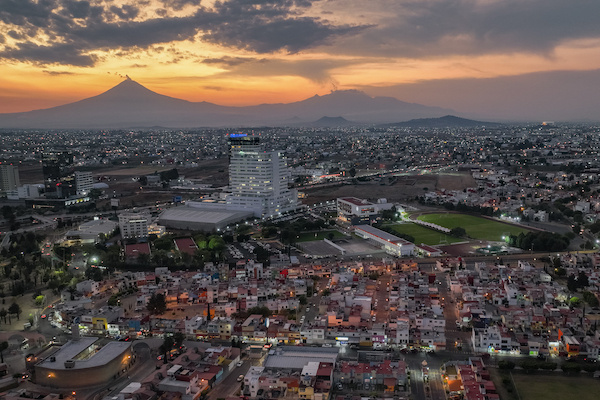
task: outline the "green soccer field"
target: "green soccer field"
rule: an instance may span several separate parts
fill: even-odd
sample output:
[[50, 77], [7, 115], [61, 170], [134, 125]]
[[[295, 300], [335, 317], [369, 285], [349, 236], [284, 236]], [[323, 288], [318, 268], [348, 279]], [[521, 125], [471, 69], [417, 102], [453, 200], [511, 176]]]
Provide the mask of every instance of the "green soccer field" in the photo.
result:
[[472, 215], [452, 213], [436, 213], [420, 215], [418, 219], [426, 222], [430, 222], [451, 229], [458, 227], [464, 228], [468, 236], [474, 239], [493, 241], [503, 241], [503, 236], [516, 235], [529, 232], [524, 228]]
[[577, 376], [566, 376], [558, 374], [549, 375], [535, 375], [513, 374], [520, 400], [561, 400], [570, 399], [587, 400], [598, 399], [600, 391], [600, 381], [591, 377]]
[[398, 233], [406, 234], [411, 236], [415, 239], [414, 243], [418, 245], [423, 243], [425, 244], [434, 246], [442, 244], [450, 244], [462, 241], [465, 239], [459, 239], [431, 229], [412, 223], [401, 223], [403, 224], [386, 225]]

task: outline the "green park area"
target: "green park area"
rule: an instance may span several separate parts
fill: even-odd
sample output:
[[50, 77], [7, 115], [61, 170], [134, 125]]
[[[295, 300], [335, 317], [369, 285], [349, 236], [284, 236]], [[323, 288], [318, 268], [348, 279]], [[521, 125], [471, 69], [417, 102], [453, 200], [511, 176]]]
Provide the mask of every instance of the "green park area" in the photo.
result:
[[562, 400], [566, 399], [589, 400], [598, 399], [600, 391], [600, 380], [582, 376], [566, 376], [559, 374], [548, 375], [528, 374], [519, 374], [513, 373], [513, 377], [520, 400]]
[[474, 239], [493, 241], [503, 241], [503, 236], [518, 235], [521, 233], [528, 233], [527, 229], [493, 220], [471, 215], [455, 213], [434, 213], [421, 215], [417, 218], [423, 221], [433, 223], [451, 229], [458, 227], [464, 228], [468, 236]]
[[338, 239], [347, 237], [340, 232], [336, 230], [325, 230], [327, 231], [309, 232], [304, 232], [299, 234], [295, 242], [299, 242], [316, 241], [326, 239]]
[[412, 236], [414, 239], [414, 243], [418, 245], [423, 243], [425, 244], [434, 246], [442, 244], [451, 244], [465, 240], [463, 239], [457, 238], [413, 223], [399, 223], [401, 224], [387, 225], [385, 226], [397, 233]]

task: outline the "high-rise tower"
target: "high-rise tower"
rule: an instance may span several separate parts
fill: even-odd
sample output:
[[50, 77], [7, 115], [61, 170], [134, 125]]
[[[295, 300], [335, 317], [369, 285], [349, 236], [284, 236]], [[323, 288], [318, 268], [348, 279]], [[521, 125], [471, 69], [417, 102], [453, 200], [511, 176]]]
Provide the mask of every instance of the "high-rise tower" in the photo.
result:
[[283, 151], [265, 151], [258, 137], [237, 134], [229, 136], [230, 154], [229, 177], [231, 194], [227, 196], [227, 204], [230, 209], [252, 209], [255, 216], [269, 216], [295, 209], [298, 204], [296, 191], [288, 188], [290, 173], [287, 167], [287, 159]]
[[44, 179], [46, 198], [52, 198], [65, 199], [75, 195], [76, 191], [75, 179], [73, 173], [73, 154], [66, 151], [59, 151], [55, 152], [47, 152], [42, 154], [42, 167]]
[[11, 191], [16, 191], [20, 185], [18, 167], [13, 165], [7, 164], [2, 164], [0, 167], [0, 192], [5, 193]]

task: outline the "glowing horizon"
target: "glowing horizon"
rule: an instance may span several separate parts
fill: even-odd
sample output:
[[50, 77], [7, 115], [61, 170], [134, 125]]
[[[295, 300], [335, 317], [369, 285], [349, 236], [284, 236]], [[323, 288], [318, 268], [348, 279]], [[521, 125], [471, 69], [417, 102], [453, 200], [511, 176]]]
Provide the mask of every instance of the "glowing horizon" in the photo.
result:
[[[467, 104], [442, 93], [426, 97], [414, 95], [413, 87], [441, 82], [482, 81], [565, 71], [574, 73], [600, 70], [600, 30], [593, 18], [600, 9], [600, 4], [582, 4], [578, 9], [560, 0], [522, 2], [515, 0], [404, 0], [392, 3], [377, 0], [367, 3], [356, 0], [313, 1], [305, 0], [201, 2], [197, 0], [153, 0], [143, 7], [134, 1], [89, 1], [55, 0], [42, 5], [34, 0], [0, 0], [6, 4], [0, 8], [0, 25], [5, 33], [0, 38], [0, 113], [19, 112], [58, 106], [100, 94], [121, 82], [126, 75], [151, 90], [161, 94], [190, 101], [232, 106], [294, 102], [340, 89], [359, 89], [370, 95], [390, 95], [401, 100], [463, 110]], [[521, 97], [516, 93], [507, 102]], [[578, 29], [570, 29], [576, 21]]]

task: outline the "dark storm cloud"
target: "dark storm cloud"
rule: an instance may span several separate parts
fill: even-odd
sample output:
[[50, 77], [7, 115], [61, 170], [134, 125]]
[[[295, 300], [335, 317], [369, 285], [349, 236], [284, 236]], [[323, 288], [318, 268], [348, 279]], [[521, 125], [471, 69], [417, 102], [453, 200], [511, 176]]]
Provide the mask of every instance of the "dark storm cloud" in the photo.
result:
[[55, 1], [51, 0], [41, 0], [37, 2], [26, 0], [0, 0], [0, 21], [6, 23], [13, 24], [19, 26], [25, 25], [44, 26], [46, 25], [55, 7]]
[[89, 16], [91, 8], [90, 3], [86, 1], [64, 1], [65, 8], [70, 14], [74, 18], [85, 18]]
[[137, 17], [139, 13], [139, 9], [133, 6], [128, 5], [124, 5], [120, 7], [116, 6], [111, 6], [109, 10], [123, 20], [128, 20], [133, 19]]
[[260, 18], [246, 19], [245, 24], [227, 23], [215, 26], [209, 33], [204, 36], [205, 40], [223, 45], [255, 51], [259, 53], [267, 53], [284, 49], [291, 53], [296, 53], [304, 49], [325, 43], [335, 36], [357, 33], [365, 27], [333, 27], [308, 18], [302, 18], [290, 19], [282, 18], [267, 20]]
[[32, 63], [41, 65], [50, 64], [62, 64], [86, 67], [93, 66], [98, 59], [96, 55], [90, 55], [82, 54], [78, 48], [68, 44], [59, 44], [51, 46], [42, 46], [31, 43], [24, 43], [19, 45], [18, 49], [13, 50], [9, 49], [0, 53], [0, 56], [9, 59], [17, 59], [21, 61], [27, 61]]
[[201, 61], [201, 63], [220, 66], [231, 67], [251, 62], [256, 60], [255, 58], [245, 57], [223, 57], [219, 58], [208, 58]]
[[[600, 37], [600, 26], [597, 22], [597, 17], [600, 13], [600, 1], [586, 0], [574, 2], [562, 0], [409, 0], [391, 4], [384, 1], [376, 3], [384, 16], [377, 21], [377, 26], [360, 36], [347, 41], [333, 51], [341, 53], [420, 57], [427, 57], [452, 54], [480, 54], [520, 52], [549, 53], [557, 46], [568, 40]], [[355, 6], [362, 7], [363, 2], [355, 2]]]
[[66, 71], [56, 71], [44, 70], [41, 72], [51, 75], [75, 75], [75, 73]]
[[6, 34], [14, 39], [19, 39], [23, 38], [23, 35], [13, 30], [10, 31]]
[[409, 26], [415, 27], [419, 34], [411, 37], [421, 43], [441, 40], [445, 37], [466, 35], [476, 44], [475, 48], [479, 51], [488, 46], [497, 49], [518, 49], [547, 51], [563, 40], [600, 36], [600, 24], [596, 21], [600, 11], [600, 2], [588, 0], [574, 2], [562, 0], [505, 0], [480, 4], [475, 0], [452, 0], [441, 2], [435, 2], [435, 7], [427, 7], [428, 2], [422, 3], [413, 3], [411, 9], [415, 14], [409, 21]]
[[309, 60], [299, 60], [291, 61], [284, 58], [278, 59], [263, 58], [258, 59], [235, 57], [224, 57], [204, 60], [202, 62], [206, 64], [224, 67], [226, 71], [220, 72], [212, 76], [227, 77], [253, 77], [276, 76], [299, 76], [319, 84], [328, 84], [336, 80], [331, 76], [331, 70], [365, 62], [363, 59], [325, 60], [321, 59]]
[[189, 5], [194, 6], [199, 6], [201, 2], [201, 0], [162, 0], [163, 7], [171, 9], [178, 11]]
[[[104, 10], [93, 2], [66, 0], [41, 0], [37, 3], [31, 0], [0, 0], [0, 21], [18, 26], [30, 37], [0, 52], [0, 58], [28, 61], [41, 64], [54, 63], [77, 65], [93, 65], [96, 59], [86, 54], [95, 50], [134, 49], [147, 48], [155, 44], [199, 38], [206, 42], [262, 53], [268, 53], [282, 50], [293, 53], [325, 43], [338, 36], [356, 33], [365, 28], [360, 26], [333, 25], [315, 18], [303, 17], [298, 15], [300, 9], [310, 6], [310, 0], [231, 0], [216, 2], [213, 8], [198, 8], [194, 14], [183, 17], [169, 17], [166, 11], [163, 18], [135, 20], [140, 10], [132, 6], [110, 6]], [[197, 1], [172, 0], [163, 2], [164, 6], [177, 10], [187, 5], [199, 5]], [[51, 37], [56, 44], [40, 45], [33, 40], [39, 33]], [[66, 49], [70, 52], [64, 57], [57, 54]]]

